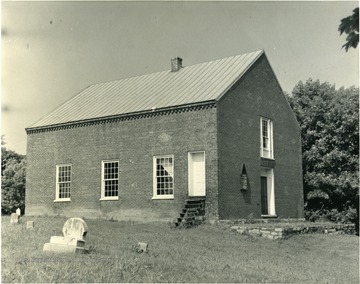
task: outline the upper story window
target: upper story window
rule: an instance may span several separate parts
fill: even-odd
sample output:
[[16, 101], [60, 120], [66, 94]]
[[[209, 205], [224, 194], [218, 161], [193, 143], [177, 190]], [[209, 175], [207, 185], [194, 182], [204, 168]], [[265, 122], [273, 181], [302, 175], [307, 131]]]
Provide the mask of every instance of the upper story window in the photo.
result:
[[264, 118], [261, 118], [260, 120], [261, 136], [260, 134], [261, 138], [260, 144], [261, 142], [260, 152], [260, 156], [264, 158], [274, 159], [273, 152], [273, 125], [272, 120]]
[[101, 199], [104, 200], [116, 200], [118, 199], [119, 177], [119, 163], [116, 159], [111, 161], [102, 161], [102, 173], [101, 194]]
[[174, 198], [174, 159], [172, 155], [168, 156], [162, 156], [154, 157], [153, 162], [153, 175], [154, 173], [153, 182], [153, 199], [170, 199]]
[[71, 183], [71, 165], [57, 165], [56, 168], [56, 196], [55, 201], [70, 201]]

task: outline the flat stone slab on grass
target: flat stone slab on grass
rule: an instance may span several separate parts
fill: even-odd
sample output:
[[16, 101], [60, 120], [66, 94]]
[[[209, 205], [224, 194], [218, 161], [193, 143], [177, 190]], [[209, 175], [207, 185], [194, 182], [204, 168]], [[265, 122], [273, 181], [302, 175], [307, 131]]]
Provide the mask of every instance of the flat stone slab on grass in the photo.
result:
[[52, 236], [50, 239], [50, 243], [66, 245], [70, 246], [79, 247], [85, 247], [85, 241], [76, 239], [75, 238], [56, 236]]
[[46, 243], [45, 245], [44, 243], [43, 251], [46, 252], [66, 253], [85, 253], [85, 249], [82, 247], [70, 246], [70, 245], [54, 243]]

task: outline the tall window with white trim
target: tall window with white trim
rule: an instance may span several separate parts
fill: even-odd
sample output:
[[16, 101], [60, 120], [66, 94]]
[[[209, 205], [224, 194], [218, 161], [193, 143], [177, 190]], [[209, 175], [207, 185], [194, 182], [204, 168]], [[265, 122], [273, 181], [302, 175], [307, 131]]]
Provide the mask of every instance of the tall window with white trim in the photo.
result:
[[271, 120], [265, 118], [261, 118], [260, 121], [260, 125], [261, 131], [260, 135], [261, 139], [260, 144], [260, 156], [264, 158], [268, 158], [272, 159], [274, 158], [273, 151], [273, 124]]
[[174, 159], [172, 155], [168, 155], [166, 156], [162, 156], [154, 157], [153, 162], [153, 172], [154, 176], [153, 181], [153, 199], [170, 199], [174, 198]]
[[71, 165], [57, 165], [56, 168], [56, 196], [55, 201], [70, 201], [71, 183]]
[[119, 176], [119, 163], [116, 159], [111, 161], [102, 161], [102, 178], [101, 195], [101, 199], [108, 200], [114, 200], [118, 199]]

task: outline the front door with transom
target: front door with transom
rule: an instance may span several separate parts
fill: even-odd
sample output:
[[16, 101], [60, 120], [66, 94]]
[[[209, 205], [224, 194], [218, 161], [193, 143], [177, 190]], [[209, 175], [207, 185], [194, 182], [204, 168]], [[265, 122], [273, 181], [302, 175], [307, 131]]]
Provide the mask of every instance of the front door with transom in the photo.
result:
[[205, 152], [190, 152], [188, 155], [188, 170], [189, 196], [193, 197], [194, 196], [205, 196], [206, 194], [205, 168]]

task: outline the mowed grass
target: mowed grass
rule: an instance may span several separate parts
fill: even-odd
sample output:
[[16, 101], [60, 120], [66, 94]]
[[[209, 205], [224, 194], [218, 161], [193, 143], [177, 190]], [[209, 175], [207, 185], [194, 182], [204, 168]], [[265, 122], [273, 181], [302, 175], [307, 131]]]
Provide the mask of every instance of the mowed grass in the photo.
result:
[[[325, 235], [319, 234], [294, 236], [286, 240], [269, 240], [264, 238], [245, 236], [221, 228], [215, 225], [203, 225], [190, 229], [174, 229], [165, 223], [140, 224], [136, 223], [85, 219], [89, 228], [86, 246], [91, 252], [85, 255], [43, 253], [42, 249], [44, 244], [49, 241], [51, 236], [62, 235], [62, 227], [67, 218], [59, 217], [23, 217], [22, 224], [11, 225], [9, 216], [2, 216], [2, 283], [31, 282], [35, 283], [70, 282], [148, 282], [223, 282], [257, 283], [261, 282], [282, 283], [359, 283], [359, 238], [354, 235]], [[132, 246], [141, 241], [149, 244], [149, 252], [140, 254], [133, 251]], [[26, 220], [35, 220], [35, 230], [26, 230]]]

